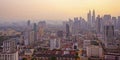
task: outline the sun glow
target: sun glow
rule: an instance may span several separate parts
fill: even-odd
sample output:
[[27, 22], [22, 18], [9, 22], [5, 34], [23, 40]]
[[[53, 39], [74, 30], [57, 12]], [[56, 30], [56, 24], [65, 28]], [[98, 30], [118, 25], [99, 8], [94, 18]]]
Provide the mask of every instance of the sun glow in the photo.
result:
[[30, 19], [28, 18], [35, 19], [42, 19], [57, 20], [66, 20], [67, 18], [71, 18], [77, 16], [79, 17], [80, 16], [86, 17], [86, 13], [90, 10], [95, 9], [97, 13], [97, 14], [101, 14], [101, 15], [105, 13], [114, 15], [115, 16], [119, 15], [120, 11], [120, 3], [119, 5], [120, 1], [120, 0], [0, 0], [0, 17], [10, 19]]

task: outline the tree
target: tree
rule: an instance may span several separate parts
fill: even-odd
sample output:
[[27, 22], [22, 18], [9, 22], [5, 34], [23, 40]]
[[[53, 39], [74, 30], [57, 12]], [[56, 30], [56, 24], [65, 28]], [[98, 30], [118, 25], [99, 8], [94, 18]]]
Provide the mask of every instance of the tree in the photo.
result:
[[27, 58], [23, 58], [22, 60], [27, 60]]
[[31, 60], [38, 60], [36, 58], [32, 58]]
[[55, 56], [51, 56], [50, 59], [51, 60], [57, 60]]
[[79, 59], [79, 55], [77, 51], [75, 57], [75, 60], [78, 60]]

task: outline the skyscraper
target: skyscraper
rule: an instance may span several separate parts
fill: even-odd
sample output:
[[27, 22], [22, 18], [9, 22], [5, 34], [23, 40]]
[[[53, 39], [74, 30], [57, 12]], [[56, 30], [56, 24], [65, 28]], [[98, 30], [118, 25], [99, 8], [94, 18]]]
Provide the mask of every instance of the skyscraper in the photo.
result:
[[87, 14], [88, 26], [91, 27], [92, 21], [91, 15], [91, 11], [89, 9], [89, 13]]
[[69, 37], [70, 33], [69, 26], [70, 25], [66, 24], [66, 37]]
[[95, 27], [95, 19], [96, 21], [95, 17], [96, 19], [95, 14], [95, 10], [93, 10], [92, 14], [93, 12], [92, 17], [92, 27]]
[[96, 32], [99, 33], [101, 32], [102, 26], [102, 21], [101, 21], [102, 19], [99, 14], [96, 19], [96, 26], [95, 24], [96, 28]]
[[105, 23], [110, 21], [111, 19], [111, 15], [109, 14], [107, 14], [103, 16], [104, 26], [105, 24]]
[[73, 29], [74, 33], [74, 34], [78, 34], [80, 30], [80, 19], [79, 21], [78, 17], [74, 17], [74, 21], [73, 25], [75, 25], [73, 27], [74, 31]]
[[90, 9], [89, 12], [87, 15], [88, 24], [88, 28], [91, 30], [92, 28], [92, 31], [94, 27], [95, 29], [95, 20], [96, 22], [95, 10], [92, 11], [92, 14]]
[[120, 16], [118, 16], [117, 28], [120, 29]]
[[106, 48], [113, 48], [111, 47], [115, 46], [115, 42], [114, 35], [115, 37], [114, 30], [114, 25], [113, 25], [109, 23], [105, 25], [104, 28], [104, 36], [105, 44]]
[[70, 18], [68, 22], [70, 31], [72, 34], [74, 32], [73, 25], [73, 20], [71, 19]]
[[51, 36], [50, 43], [50, 50], [57, 49], [61, 48], [60, 47], [60, 40], [55, 38], [54, 36]]
[[37, 38], [39, 41], [44, 34], [44, 31], [46, 27], [46, 22], [44, 21], [40, 21], [38, 24], [38, 38]]
[[59, 37], [63, 37], [63, 31], [57, 31], [57, 36]]
[[30, 20], [28, 20], [27, 25], [30, 26]]
[[116, 17], [112, 17], [112, 21], [115, 28], [116, 30], [117, 26], [117, 18]]
[[29, 46], [33, 46], [35, 41], [34, 38], [35, 38], [34, 33], [34, 31], [30, 31], [30, 35]]
[[30, 38], [30, 31], [31, 29], [30, 20], [28, 20], [27, 25], [25, 32], [25, 45], [29, 45], [30, 44], [30, 40], [29, 42]]
[[34, 43], [37, 39], [37, 25], [38, 24], [34, 23], [34, 30], [33, 28], [34, 32]]

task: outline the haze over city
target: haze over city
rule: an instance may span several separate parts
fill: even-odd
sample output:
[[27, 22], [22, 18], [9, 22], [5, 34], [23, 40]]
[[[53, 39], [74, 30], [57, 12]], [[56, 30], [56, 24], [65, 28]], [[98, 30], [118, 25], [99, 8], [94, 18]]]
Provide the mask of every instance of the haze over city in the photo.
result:
[[119, 9], [120, 5], [120, 0], [98, 0], [100, 1], [96, 0], [0, 0], [0, 20], [7, 21], [18, 21], [31, 19], [32, 20], [58, 20], [56, 21], [63, 20], [67, 20], [68, 18], [79, 17], [81, 16], [85, 18], [85, 20], [87, 15], [86, 15], [89, 10], [91, 10], [95, 9], [97, 13], [96, 14], [104, 15], [105, 14], [112, 14], [114, 16], [118, 16], [120, 13], [120, 7]]
[[0, 0], [0, 60], [120, 60], [120, 0]]

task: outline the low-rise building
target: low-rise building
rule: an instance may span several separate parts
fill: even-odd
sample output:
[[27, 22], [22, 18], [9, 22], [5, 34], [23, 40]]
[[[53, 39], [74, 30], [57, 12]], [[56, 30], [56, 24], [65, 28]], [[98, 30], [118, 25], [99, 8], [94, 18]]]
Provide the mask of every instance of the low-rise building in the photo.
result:
[[66, 51], [68, 52], [61, 50], [43, 50], [45, 51], [41, 51], [35, 52], [33, 56], [38, 60], [53, 60], [51, 59], [59, 60], [76, 60], [77, 59], [78, 60], [80, 58], [76, 55], [76, 51]]

